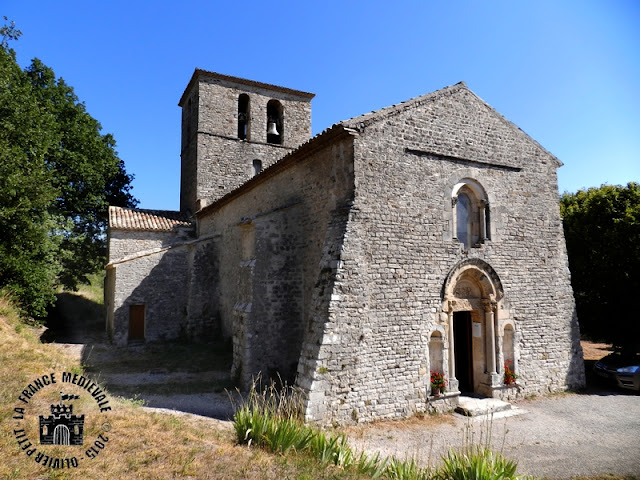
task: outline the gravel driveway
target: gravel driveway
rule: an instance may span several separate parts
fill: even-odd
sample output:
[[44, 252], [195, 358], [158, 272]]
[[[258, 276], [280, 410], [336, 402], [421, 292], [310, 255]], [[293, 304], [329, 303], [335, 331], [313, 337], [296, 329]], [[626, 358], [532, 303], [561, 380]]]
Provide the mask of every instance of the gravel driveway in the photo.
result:
[[548, 478], [567, 478], [608, 474], [640, 476], [640, 395], [601, 388], [595, 388], [584, 394], [565, 394], [515, 403], [517, 415], [497, 413], [492, 417], [464, 417], [457, 414], [411, 421], [385, 423], [351, 429], [349, 435], [351, 444], [358, 449], [404, 458], [416, 456], [422, 465], [436, 465], [449, 448], [462, 446], [465, 438], [473, 437], [474, 443], [485, 442], [491, 431], [491, 447], [518, 462], [518, 473]]

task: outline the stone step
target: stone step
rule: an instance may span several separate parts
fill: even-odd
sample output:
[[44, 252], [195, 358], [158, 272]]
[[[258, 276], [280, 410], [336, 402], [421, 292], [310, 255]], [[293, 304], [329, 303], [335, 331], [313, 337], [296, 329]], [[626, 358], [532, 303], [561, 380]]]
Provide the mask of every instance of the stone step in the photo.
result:
[[476, 398], [461, 396], [460, 395], [458, 405], [454, 411], [465, 416], [475, 416], [486, 415], [492, 413], [501, 412], [512, 409], [511, 404], [494, 398]]

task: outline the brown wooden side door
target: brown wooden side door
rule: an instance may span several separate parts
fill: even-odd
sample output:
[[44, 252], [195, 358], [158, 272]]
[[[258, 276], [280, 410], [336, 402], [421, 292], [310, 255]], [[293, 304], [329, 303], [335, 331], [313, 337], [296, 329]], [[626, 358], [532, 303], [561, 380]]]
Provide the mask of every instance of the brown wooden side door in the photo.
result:
[[129, 340], [144, 340], [145, 336], [145, 305], [130, 305], [129, 330]]

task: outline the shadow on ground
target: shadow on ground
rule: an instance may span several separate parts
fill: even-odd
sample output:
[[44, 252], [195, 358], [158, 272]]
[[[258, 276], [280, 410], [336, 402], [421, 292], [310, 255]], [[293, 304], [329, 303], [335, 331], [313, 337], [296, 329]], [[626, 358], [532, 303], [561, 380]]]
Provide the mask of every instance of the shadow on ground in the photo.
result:
[[150, 343], [120, 347], [110, 344], [104, 329], [104, 310], [102, 305], [78, 294], [65, 292], [58, 295], [58, 301], [46, 320], [47, 328], [41, 336], [42, 343], [55, 343], [72, 355], [76, 357], [87, 375], [107, 389], [111, 395], [123, 397], [134, 403], [150, 407], [172, 409], [226, 420], [232, 416], [233, 410], [227, 391], [236, 391], [229, 375], [232, 358], [231, 344], [218, 342], [202, 343], [172, 342]]

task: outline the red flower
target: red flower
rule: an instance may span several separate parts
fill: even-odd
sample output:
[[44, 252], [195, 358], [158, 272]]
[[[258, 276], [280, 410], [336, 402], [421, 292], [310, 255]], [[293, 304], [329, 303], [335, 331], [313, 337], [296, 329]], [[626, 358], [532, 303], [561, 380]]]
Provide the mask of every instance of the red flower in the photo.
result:
[[504, 384], [507, 386], [517, 386], [516, 379], [520, 377], [515, 373], [512, 367], [512, 361], [507, 361], [504, 366]]

